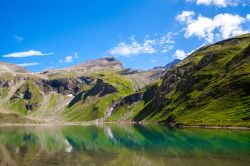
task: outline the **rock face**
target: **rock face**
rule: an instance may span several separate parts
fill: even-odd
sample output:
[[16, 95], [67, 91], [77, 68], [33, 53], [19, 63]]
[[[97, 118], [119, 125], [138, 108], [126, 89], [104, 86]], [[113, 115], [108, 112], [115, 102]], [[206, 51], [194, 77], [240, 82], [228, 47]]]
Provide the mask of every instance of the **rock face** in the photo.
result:
[[97, 79], [97, 81], [94, 87], [89, 90], [84, 96], [84, 98], [86, 98], [90, 96], [95, 96], [97, 95], [101, 97], [111, 93], [113, 93], [117, 92], [116, 88], [111, 85], [110, 85], [106, 83], [104, 83], [104, 81], [100, 79]]
[[143, 94], [138, 92], [136, 93], [135, 93], [125, 97], [118, 102], [117, 101], [116, 107], [119, 107], [125, 105], [130, 105], [135, 103], [143, 99]]
[[102, 97], [108, 94], [109, 94], [117, 92], [117, 89], [111, 85], [110, 85], [106, 83], [101, 79], [97, 79], [96, 84], [90, 89], [86, 91], [82, 91], [75, 96], [68, 105], [68, 109], [69, 108], [81, 100], [84, 102], [87, 98], [95, 96]]
[[50, 90], [55, 91], [56, 91], [65, 95], [72, 94], [72, 95], [76, 95], [82, 87], [84, 85], [90, 85], [94, 80], [92, 78], [88, 77], [81, 76], [81, 77], [62, 78], [61, 78], [49, 80], [44, 83], [47, 84], [42, 86], [47, 86], [51, 88]]

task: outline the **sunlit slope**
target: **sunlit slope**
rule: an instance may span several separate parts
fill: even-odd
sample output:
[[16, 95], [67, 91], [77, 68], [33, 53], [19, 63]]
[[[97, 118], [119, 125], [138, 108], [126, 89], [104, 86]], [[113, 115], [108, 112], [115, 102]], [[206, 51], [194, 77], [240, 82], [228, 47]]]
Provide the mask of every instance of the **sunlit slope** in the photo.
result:
[[31, 73], [24, 68], [17, 65], [3, 62], [0, 63], [0, 112], [7, 113], [14, 113], [19, 116], [25, 116], [30, 118], [37, 122], [71, 121], [78, 121], [78, 122], [95, 120], [102, 121], [106, 119], [114, 102], [124, 97], [134, 93], [144, 86], [149, 84], [155, 80], [160, 78], [163, 72], [162, 70], [155, 70], [141, 71], [123, 68], [122, 64], [114, 58], [107, 57], [99, 59], [88, 61], [72, 67], [61, 69], [50, 70], [39, 73]]
[[203, 47], [193, 53], [180, 63], [173, 68], [167, 71], [163, 79], [162, 83], [153, 100], [144, 107], [134, 118], [135, 121], [152, 121], [165, 122], [177, 125], [177, 124], [192, 125], [222, 125], [245, 126], [250, 126], [250, 43], [250, 34], [240, 36], [219, 42], [209, 46]]
[[78, 93], [69, 104], [65, 110], [64, 115], [64, 119], [72, 121], [87, 121], [99, 119], [104, 118], [105, 115], [114, 101], [127, 95], [133, 93], [133, 82], [126, 78], [122, 76], [115, 73], [106, 72], [104, 73], [94, 74], [91, 76], [97, 80], [90, 86]]

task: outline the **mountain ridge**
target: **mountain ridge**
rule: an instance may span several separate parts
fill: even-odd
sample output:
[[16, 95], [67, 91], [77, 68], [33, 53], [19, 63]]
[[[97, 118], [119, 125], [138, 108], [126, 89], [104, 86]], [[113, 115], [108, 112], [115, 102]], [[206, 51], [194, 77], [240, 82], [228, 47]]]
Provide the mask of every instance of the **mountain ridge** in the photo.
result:
[[[160, 122], [178, 126], [186, 125], [193, 126], [207, 125], [226, 126], [239, 126], [250, 127], [250, 94], [249, 90], [250, 82], [250, 34], [240, 36], [221, 41], [208, 46], [205, 46], [195, 51], [182, 61], [178, 62], [178, 60], [167, 69], [153, 69], [146, 71], [141, 71], [124, 68], [121, 63], [114, 58], [104, 58], [79, 64], [79, 65], [56, 71], [50, 71], [34, 74], [24, 72], [13, 75], [0, 75], [0, 111], [3, 116], [12, 113], [17, 114], [16, 118], [23, 117], [20, 122], [24, 122], [26, 117], [39, 122], [90, 122]], [[19, 71], [15, 67], [12, 71]], [[87, 70], [88, 66], [91, 70]]]
[[[249, 126], [250, 108], [249, 110], [250, 98], [249, 99], [250, 93], [247, 87], [250, 87], [250, 70], [249, 66], [250, 62], [250, 35], [248, 34], [218, 42], [216, 43], [199, 49], [190, 55], [180, 63], [173, 68], [167, 71], [163, 77], [163, 81], [151, 103], [147, 105], [142, 112], [135, 117], [134, 120], [139, 121], [143, 120], [154, 121], [160, 121], [176, 125], [228, 125]], [[149, 110], [153, 107], [154, 111]]]

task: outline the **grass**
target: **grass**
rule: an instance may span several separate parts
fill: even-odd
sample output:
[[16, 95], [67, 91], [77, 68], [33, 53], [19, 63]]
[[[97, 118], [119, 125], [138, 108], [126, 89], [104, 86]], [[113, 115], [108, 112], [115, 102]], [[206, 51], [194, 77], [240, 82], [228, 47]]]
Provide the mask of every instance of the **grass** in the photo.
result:
[[[29, 112], [30, 111], [26, 108], [26, 104], [32, 105], [33, 107], [31, 111], [34, 111], [38, 109], [42, 101], [42, 96], [40, 92], [38, 87], [36, 86], [34, 81], [32, 80], [26, 80], [24, 84], [20, 86], [16, 93], [16, 95], [20, 97], [21, 98], [12, 98], [10, 101], [10, 109], [23, 114], [28, 114]], [[25, 98], [24, 100], [23, 94], [26, 89], [30, 89], [29, 90], [31, 93], [31, 98], [26, 100]]]
[[0, 98], [3, 98], [7, 96], [9, 92], [9, 89], [5, 87], [1, 88], [0, 89]]
[[56, 106], [57, 104], [58, 99], [58, 95], [54, 93], [53, 92], [50, 96], [48, 106], [49, 110], [50, 109]]
[[[121, 107], [120, 107], [116, 110], [114, 112], [109, 118], [107, 121], [121, 121], [121, 119], [123, 119], [122, 121], [132, 121], [133, 117], [140, 111], [141, 111], [144, 106], [144, 101], [140, 101], [136, 103], [135, 103], [132, 105], [125, 105]], [[126, 117], [123, 116], [126, 114], [128, 114], [128, 116]]]
[[0, 123], [34, 123], [34, 122], [22, 115], [15, 113], [0, 113]]
[[[154, 101], [146, 106], [136, 115], [134, 119], [148, 121], [163, 121], [173, 123], [189, 125], [214, 125], [237, 126], [246, 126], [250, 127], [250, 107], [249, 109], [250, 102], [249, 91], [248, 89], [250, 85], [250, 63], [249, 56], [242, 59], [241, 55], [244, 51], [244, 49], [249, 49], [250, 38], [248, 34], [248, 38], [241, 39], [240, 44], [233, 44], [229, 41], [221, 45], [213, 45], [199, 52], [196, 52], [177, 65], [173, 70], [178, 70], [181, 72], [185, 71], [190, 62], [198, 66], [203, 59], [213, 54], [215, 55], [215, 59], [208, 59], [208, 64], [202, 67], [194, 69], [189, 77], [182, 76], [181, 80], [185, 79], [187, 81], [182, 85], [180, 85], [181, 81], [171, 82], [171, 84], [176, 84], [176, 87], [170, 91], [170, 93], [163, 95], [166, 88], [170, 86], [162, 84], [160, 93], [162, 102], [158, 108], [151, 107], [158, 101]], [[227, 66], [230, 62], [232, 64], [229, 71]], [[168, 79], [168, 76], [163, 77]], [[233, 60], [239, 58], [235, 61]]]
[[134, 92], [132, 82], [124, 77], [116, 73], [112, 72], [100, 72], [96, 73], [92, 73], [91, 77], [97, 79], [103, 79], [104, 82], [116, 88], [117, 92], [115, 93], [108, 94], [102, 97], [96, 96], [91, 97], [85, 100], [85, 101], [81, 100], [76, 103], [71, 107], [65, 109], [64, 116], [65, 119], [71, 121], [88, 121], [98, 119], [103, 117], [108, 108], [112, 103], [112, 102], [130, 94]]
[[143, 110], [146, 105], [154, 98], [155, 94], [161, 83], [161, 80], [155, 80], [154, 82], [144, 87], [137, 92], [141, 92], [139, 93], [143, 94], [143, 98], [137, 102], [130, 104], [123, 104], [115, 108], [114, 112], [112, 114], [109, 118], [108, 121], [133, 121], [133, 120], [140, 111]]

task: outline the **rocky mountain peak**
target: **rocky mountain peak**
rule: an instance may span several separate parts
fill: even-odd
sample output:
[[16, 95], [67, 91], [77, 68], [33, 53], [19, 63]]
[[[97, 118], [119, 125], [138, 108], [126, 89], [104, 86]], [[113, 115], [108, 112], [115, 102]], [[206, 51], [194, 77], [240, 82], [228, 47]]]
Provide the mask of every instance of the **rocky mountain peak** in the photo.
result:
[[78, 74], [91, 72], [100, 71], [110, 70], [113, 71], [120, 71], [124, 69], [122, 63], [113, 57], [104, 57], [106, 58], [102, 58], [93, 60], [86, 61], [74, 66], [62, 69], [57, 69], [49, 70], [41, 72], [41, 74], [46, 75], [55, 75], [69, 73], [73, 73]]
[[72, 67], [73, 69], [88, 70], [101, 70], [105, 69], [118, 70], [123, 70], [123, 66], [120, 61], [119, 61], [113, 57], [107, 57], [98, 59], [94, 60], [91, 60], [81, 63], [80, 64], [73, 67]]
[[27, 69], [23, 67], [15, 64], [11, 64], [6, 62], [1, 62], [0, 60], [0, 74], [3, 73], [9, 73], [13, 74], [22, 73], [26, 73], [29, 71], [25, 70]]

